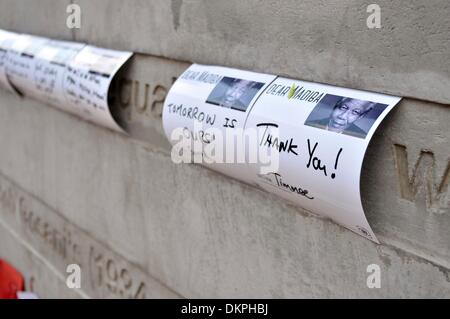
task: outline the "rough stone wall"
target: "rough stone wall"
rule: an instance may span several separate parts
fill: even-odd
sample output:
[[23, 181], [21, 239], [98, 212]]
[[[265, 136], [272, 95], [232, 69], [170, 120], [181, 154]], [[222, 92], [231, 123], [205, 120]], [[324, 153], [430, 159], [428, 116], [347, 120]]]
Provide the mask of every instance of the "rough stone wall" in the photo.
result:
[[[66, 7], [71, 1], [51, 1], [0, 0], [0, 28], [10, 30], [138, 52], [114, 86], [115, 109], [130, 131], [130, 137], [117, 134], [35, 101], [19, 98], [2, 91], [0, 95], [0, 258], [5, 258], [26, 275], [28, 285], [42, 297], [373, 297], [450, 297], [450, 213], [449, 209], [450, 153], [449, 107], [450, 99], [450, 2], [443, 1], [378, 2], [382, 11], [382, 29], [366, 28], [367, 3], [355, 0], [335, 1], [238, 1], [184, 0], [162, 1], [76, 0], [82, 10], [82, 29], [72, 31], [66, 27]], [[377, 245], [327, 220], [313, 216], [271, 195], [198, 166], [173, 164], [170, 159], [170, 147], [162, 133], [161, 112], [163, 99], [174, 80], [190, 62], [215, 64], [289, 76], [295, 78], [397, 95], [406, 97], [380, 128], [370, 145], [364, 164], [362, 183], [363, 203], [371, 223], [382, 244]], [[82, 289], [73, 290], [66, 287], [66, 265], [78, 263], [82, 269]], [[377, 263], [381, 268], [381, 289], [368, 289], [366, 267]]]

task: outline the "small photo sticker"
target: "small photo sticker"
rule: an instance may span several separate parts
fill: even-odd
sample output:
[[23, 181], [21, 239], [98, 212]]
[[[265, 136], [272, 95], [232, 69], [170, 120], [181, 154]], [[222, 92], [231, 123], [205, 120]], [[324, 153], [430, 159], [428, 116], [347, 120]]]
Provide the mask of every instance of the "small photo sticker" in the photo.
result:
[[326, 94], [314, 108], [308, 117], [304, 124], [313, 127], [318, 128], [340, 134], [350, 135], [351, 136], [364, 139], [367, 135], [377, 118], [381, 115], [388, 105], [374, 102], [336, 95]]

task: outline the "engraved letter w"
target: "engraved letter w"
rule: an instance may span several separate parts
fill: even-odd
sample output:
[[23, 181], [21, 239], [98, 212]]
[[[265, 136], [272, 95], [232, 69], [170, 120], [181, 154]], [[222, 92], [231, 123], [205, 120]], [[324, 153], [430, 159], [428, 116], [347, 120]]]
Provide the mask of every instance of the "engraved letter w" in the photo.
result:
[[436, 213], [444, 213], [449, 211], [449, 203], [447, 193], [449, 188], [450, 174], [450, 160], [447, 164], [439, 183], [436, 182], [435, 159], [433, 152], [426, 150], [422, 150], [413, 167], [411, 174], [409, 173], [408, 162], [408, 155], [406, 147], [402, 145], [394, 144], [394, 155], [397, 169], [401, 198], [414, 202], [420, 190], [424, 188], [425, 192], [427, 209], [431, 212]]

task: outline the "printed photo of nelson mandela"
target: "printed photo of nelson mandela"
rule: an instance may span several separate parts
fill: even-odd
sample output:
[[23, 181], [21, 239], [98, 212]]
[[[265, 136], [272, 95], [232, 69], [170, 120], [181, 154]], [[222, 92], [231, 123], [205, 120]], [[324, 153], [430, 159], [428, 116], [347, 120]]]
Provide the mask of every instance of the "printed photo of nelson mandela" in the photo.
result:
[[208, 97], [206, 103], [212, 104], [245, 112], [253, 98], [263, 86], [264, 83], [228, 77], [224, 77], [213, 90]]

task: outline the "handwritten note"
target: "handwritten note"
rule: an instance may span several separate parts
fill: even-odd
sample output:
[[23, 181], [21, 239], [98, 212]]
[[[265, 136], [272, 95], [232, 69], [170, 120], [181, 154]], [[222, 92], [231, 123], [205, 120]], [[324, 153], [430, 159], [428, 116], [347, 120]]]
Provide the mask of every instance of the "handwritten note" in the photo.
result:
[[[396, 97], [249, 72], [208, 66], [192, 65], [175, 83], [167, 96], [163, 113], [163, 125], [167, 136], [173, 145], [172, 158], [177, 163], [181, 153], [201, 154], [200, 161], [194, 161], [225, 174], [261, 188], [288, 200], [315, 214], [327, 217], [374, 242], [378, 242], [365, 216], [360, 197], [360, 175], [365, 152], [372, 136], [383, 119], [401, 98]], [[240, 146], [232, 143], [240, 139], [240, 144], [245, 144], [243, 154], [244, 162], [238, 162]], [[269, 154], [269, 161], [265, 161], [261, 154]], [[213, 162], [210, 158], [221, 159], [218, 153], [222, 154], [222, 160]], [[231, 152], [233, 156], [226, 156]]]
[[114, 77], [122, 66], [128, 61], [133, 53], [103, 49], [79, 43], [52, 40], [45, 38], [22, 34], [16, 34], [0, 30], [0, 85], [11, 91], [15, 91], [25, 96], [37, 99], [101, 125], [120, 132], [124, 132], [111, 113], [108, 101], [110, 87]]
[[128, 59], [132, 56], [132, 52], [126, 52], [103, 49], [91, 46], [86, 46], [68, 63], [63, 80], [63, 89], [65, 97], [68, 103], [68, 107], [72, 108], [72, 111], [89, 120], [101, 125], [119, 131], [123, 131], [112, 116], [108, 103], [108, 95], [111, 83], [115, 75]]
[[[258, 163], [248, 165], [257, 177], [256, 182], [264, 189], [296, 203], [311, 212], [327, 217], [369, 239], [378, 242], [364, 214], [360, 193], [360, 175], [365, 152], [371, 138], [379, 124], [392, 108], [399, 102], [400, 98], [374, 93], [336, 87], [303, 81], [299, 81], [280, 77], [276, 79], [262, 95], [253, 108], [246, 126], [255, 126], [261, 123], [270, 122], [278, 126], [278, 137], [280, 141], [292, 141], [298, 146], [295, 153], [287, 151], [280, 152], [279, 167], [275, 173], [282, 177], [282, 184], [279, 179], [270, 181], [264, 176], [257, 175], [261, 167]], [[298, 189], [302, 188], [303, 192], [307, 189], [307, 196], [299, 196]], [[270, 147], [266, 144], [259, 144], [261, 148]], [[293, 185], [296, 189], [285, 186]]]
[[10, 49], [15, 41], [20, 35], [15, 33], [0, 30], [0, 86], [7, 90], [11, 92], [16, 93], [15, 89], [12, 86], [8, 78], [6, 69], [7, 63], [7, 54]]

